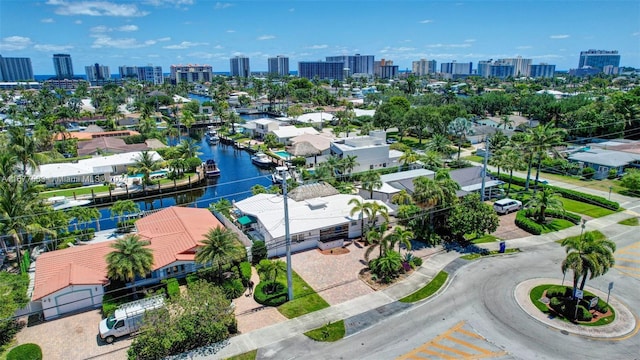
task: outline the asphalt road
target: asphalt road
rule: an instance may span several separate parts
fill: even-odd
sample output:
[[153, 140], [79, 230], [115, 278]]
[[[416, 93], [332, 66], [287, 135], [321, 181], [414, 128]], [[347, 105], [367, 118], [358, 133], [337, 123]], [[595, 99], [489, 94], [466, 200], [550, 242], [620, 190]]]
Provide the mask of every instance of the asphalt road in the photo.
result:
[[[515, 255], [483, 259], [471, 262], [460, 269], [442, 294], [425, 302], [396, 313], [373, 326], [334, 343], [315, 342], [302, 335], [259, 349], [258, 359], [391, 359], [402, 358], [425, 359], [441, 359], [434, 353], [448, 353], [452, 359], [496, 358], [501, 359], [640, 359], [640, 334], [619, 340], [597, 340], [562, 333], [534, 320], [521, 309], [514, 299], [514, 290], [517, 284], [527, 279], [543, 277], [562, 279], [560, 264], [565, 255], [564, 249], [557, 243], [549, 243]], [[614, 268], [603, 276], [587, 282], [587, 286], [606, 292], [609, 282], [613, 281], [615, 285], [611, 295], [624, 303], [636, 313], [640, 307], [640, 278]], [[640, 232], [637, 227], [613, 226], [607, 229], [607, 235], [616, 240], [619, 249], [640, 243]]]

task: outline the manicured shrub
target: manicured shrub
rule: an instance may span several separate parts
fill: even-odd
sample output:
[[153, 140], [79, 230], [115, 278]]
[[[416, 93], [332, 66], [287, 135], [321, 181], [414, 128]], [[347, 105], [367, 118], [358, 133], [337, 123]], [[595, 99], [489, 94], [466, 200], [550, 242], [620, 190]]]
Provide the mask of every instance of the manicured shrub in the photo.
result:
[[186, 277], [187, 286], [189, 286], [201, 279], [200, 278], [197, 274], [193, 273], [189, 274]]
[[237, 298], [241, 296], [245, 290], [245, 287], [240, 279], [232, 279], [230, 280], [226, 280], [222, 285], [223, 290], [226, 297], [230, 300]]
[[540, 235], [543, 229], [544, 228], [526, 215], [530, 212], [526, 210], [521, 210], [517, 212], [515, 221], [515, 225], [524, 230], [534, 235]]
[[593, 316], [587, 308], [581, 305], [579, 306], [578, 307], [578, 320], [581, 321], [591, 321]]
[[595, 173], [595, 169], [594, 169], [590, 167], [584, 167], [582, 171], [582, 176], [586, 179], [592, 179]]
[[410, 262], [414, 267], [420, 267], [422, 265], [423, 261], [423, 259], [419, 257], [413, 257]]
[[561, 298], [555, 297], [551, 298], [550, 301], [549, 306], [555, 311], [560, 314], [564, 314], [565, 307], [564, 302]]
[[610, 179], [615, 179], [618, 175], [618, 170], [616, 169], [613, 169], [609, 170], [607, 178]]
[[579, 224], [581, 222], [582, 218], [580, 215], [573, 213], [565, 211], [565, 212], [553, 209], [547, 209], [545, 212], [545, 216], [547, 216], [560, 219], [564, 219], [569, 221], [575, 224]]
[[252, 272], [251, 265], [249, 262], [242, 262], [239, 264], [240, 272], [240, 276], [244, 285], [248, 285], [251, 277]]
[[547, 298], [564, 297], [566, 293], [567, 288], [563, 286], [554, 286], [547, 289], [546, 296]]
[[166, 288], [167, 294], [169, 298], [173, 298], [180, 295], [180, 289], [178, 281], [176, 278], [168, 278], [170, 279], [165, 279], [161, 281], [162, 283], [166, 285]]
[[[279, 306], [287, 301], [287, 289], [285, 285], [279, 282], [268, 282], [264, 281], [259, 283], [256, 287], [254, 291], [254, 300], [260, 304], [268, 306]], [[269, 289], [271, 286], [273, 289], [269, 294], [265, 293], [265, 288]]]
[[7, 355], [6, 360], [42, 360], [42, 351], [39, 345], [31, 343], [27, 343], [18, 346], [12, 349]]
[[261, 260], [266, 259], [267, 259], [267, 249], [264, 241], [254, 241], [251, 248], [252, 260], [252, 264], [254, 265], [258, 264]]

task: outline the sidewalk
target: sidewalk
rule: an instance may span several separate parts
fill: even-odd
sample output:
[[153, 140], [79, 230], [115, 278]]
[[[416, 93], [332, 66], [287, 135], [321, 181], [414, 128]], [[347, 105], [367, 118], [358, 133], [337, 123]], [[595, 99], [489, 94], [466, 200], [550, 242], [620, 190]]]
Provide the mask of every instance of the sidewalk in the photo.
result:
[[[418, 290], [433, 279], [438, 272], [449, 266], [453, 270], [448, 279], [451, 279], [456, 269], [464, 263], [455, 261], [462, 255], [454, 251], [448, 252], [440, 251], [427, 258], [421, 267], [403, 281], [383, 290], [356, 298], [324, 309], [257, 330], [230, 338], [222, 348], [215, 354], [215, 358], [225, 358], [263, 347], [293, 337], [310, 330], [318, 328], [331, 322], [353, 318], [365, 321], [358, 331], [374, 324], [386, 316], [411, 306], [396, 301]], [[514, 292], [517, 301], [523, 310], [534, 318], [547, 324], [579, 335], [593, 337], [617, 337], [628, 333], [635, 328], [636, 320], [632, 313], [620, 303], [614, 304], [621, 315], [616, 322], [601, 329], [592, 329], [569, 324], [556, 326], [560, 322], [547, 319], [532, 305], [527, 307], [529, 284], [525, 286], [518, 286]], [[583, 230], [580, 225], [555, 232], [536, 236], [535, 235], [507, 241], [507, 248], [519, 248], [523, 250], [580, 234]], [[585, 231], [599, 230], [616, 224], [621, 220], [640, 215], [631, 209], [640, 208], [640, 200], [627, 198], [627, 210], [586, 222]], [[500, 242], [495, 242], [480, 245], [487, 250], [497, 250]], [[211, 357], [194, 354], [192, 359], [202, 359]]]

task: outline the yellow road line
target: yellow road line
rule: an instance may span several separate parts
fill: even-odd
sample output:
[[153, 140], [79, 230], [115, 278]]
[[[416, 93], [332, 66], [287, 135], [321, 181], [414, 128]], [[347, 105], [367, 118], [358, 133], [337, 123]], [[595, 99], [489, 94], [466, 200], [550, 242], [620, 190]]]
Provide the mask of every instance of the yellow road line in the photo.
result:
[[640, 259], [632, 259], [616, 257], [616, 261], [627, 262], [640, 263]]
[[464, 357], [468, 357], [474, 355], [457, 349], [442, 345], [438, 343], [435, 343], [430, 345], [433, 347], [460, 355]]
[[458, 332], [461, 333], [462, 333], [470, 337], [473, 337], [479, 339], [483, 339], [484, 341], [484, 338], [478, 334], [467, 330], [465, 329], [459, 329]]
[[419, 352], [439, 357], [443, 359], [452, 360], [456, 360], [456, 358], [449, 355], [445, 354], [430, 350], [425, 348], [426, 349], [421, 349]]
[[483, 354], [490, 353], [492, 352], [488, 350], [467, 342], [454, 337], [447, 337], [448, 340], [452, 341], [464, 346], [472, 349]]
[[640, 272], [640, 268], [638, 267], [633, 267], [618, 265], [614, 265], [615, 268], [631, 270], [638, 271]]

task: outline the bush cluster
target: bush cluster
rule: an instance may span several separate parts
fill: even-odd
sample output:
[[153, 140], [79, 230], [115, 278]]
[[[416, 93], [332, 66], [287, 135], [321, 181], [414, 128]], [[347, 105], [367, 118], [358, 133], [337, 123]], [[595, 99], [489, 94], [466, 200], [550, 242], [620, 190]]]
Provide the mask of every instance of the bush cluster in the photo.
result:
[[110, 294], [103, 295], [102, 306], [102, 316], [105, 318], [110, 316], [114, 314], [116, 309], [122, 304], [126, 303], [129, 300], [128, 297], [122, 297], [114, 298], [114, 296]]
[[264, 241], [254, 241], [251, 248], [252, 259], [252, 264], [254, 265], [258, 264], [261, 260], [267, 259], [267, 249]]
[[547, 298], [564, 297], [568, 296], [572, 293], [569, 287], [561, 286], [554, 286], [547, 289], [546, 296]]
[[[285, 285], [279, 282], [273, 282], [261, 281], [256, 287], [254, 291], [254, 298], [257, 303], [267, 306], [272, 306], [276, 307], [286, 302], [288, 296], [287, 289]], [[271, 290], [269, 294], [264, 291], [267, 289]]]
[[538, 235], [542, 234], [543, 227], [532, 219], [528, 217], [529, 211], [525, 210], [521, 210], [517, 212], [515, 220], [515, 225], [527, 232], [534, 235]]
[[231, 300], [239, 297], [244, 293], [245, 287], [241, 279], [230, 279], [222, 282], [222, 288], [227, 299]]
[[175, 297], [180, 295], [180, 289], [178, 281], [176, 278], [171, 278], [167, 279], [164, 279], [160, 282], [166, 285], [166, 291], [169, 298], [175, 298]]
[[250, 281], [252, 272], [251, 268], [251, 264], [248, 262], [241, 262], [239, 265], [240, 271], [240, 275], [242, 282], [244, 286], [248, 286]]
[[27, 343], [15, 347], [8, 353], [6, 359], [9, 360], [40, 360], [43, 358], [41, 349], [39, 345], [31, 343]]

